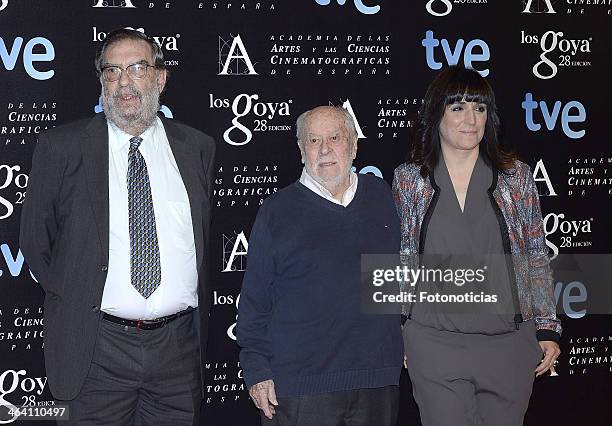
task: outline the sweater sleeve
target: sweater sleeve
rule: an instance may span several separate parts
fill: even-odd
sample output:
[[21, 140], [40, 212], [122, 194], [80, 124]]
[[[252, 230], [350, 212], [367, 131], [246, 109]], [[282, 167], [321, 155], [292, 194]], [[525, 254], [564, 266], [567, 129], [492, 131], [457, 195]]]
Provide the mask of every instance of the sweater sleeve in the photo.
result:
[[238, 310], [237, 329], [237, 343], [241, 347], [240, 360], [244, 375], [245, 382], [249, 388], [255, 384], [273, 378], [269, 360], [273, 354], [268, 329], [273, 307], [272, 292], [272, 286], [274, 279], [274, 270], [272, 256], [273, 247], [270, 231], [268, 225], [268, 217], [264, 204], [259, 210], [249, 238], [247, 265], [243, 281]]

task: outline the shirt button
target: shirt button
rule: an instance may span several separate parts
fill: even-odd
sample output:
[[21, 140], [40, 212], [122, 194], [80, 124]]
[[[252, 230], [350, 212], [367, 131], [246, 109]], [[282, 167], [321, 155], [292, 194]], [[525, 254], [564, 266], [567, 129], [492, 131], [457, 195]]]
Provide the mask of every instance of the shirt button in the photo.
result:
[[101, 267], [101, 271], [105, 272], [108, 271], [108, 266], [106, 265], [102, 265]]
[[100, 308], [97, 306], [93, 306], [92, 309], [93, 312], [95, 313], [99, 312]]

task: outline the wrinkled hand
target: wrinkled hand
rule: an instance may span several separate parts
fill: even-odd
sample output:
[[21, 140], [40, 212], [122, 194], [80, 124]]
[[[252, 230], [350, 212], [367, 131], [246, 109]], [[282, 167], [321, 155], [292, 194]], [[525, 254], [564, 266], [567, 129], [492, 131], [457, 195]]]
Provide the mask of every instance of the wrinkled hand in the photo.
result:
[[538, 366], [535, 371], [537, 377], [542, 375], [549, 370], [552, 369], [557, 358], [561, 352], [559, 346], [556, 342], [552, 341], [540, 341], [539, 344], [542, 349], [544, 353], [544, 358]]
[[249, 394], [256, 407], [261, 410], [268, 419], [271, 419], [275, 413], [275, 408], [278, 404], [275, 393], [273, 380], [266, 380], [253, 385], [249, 390]]

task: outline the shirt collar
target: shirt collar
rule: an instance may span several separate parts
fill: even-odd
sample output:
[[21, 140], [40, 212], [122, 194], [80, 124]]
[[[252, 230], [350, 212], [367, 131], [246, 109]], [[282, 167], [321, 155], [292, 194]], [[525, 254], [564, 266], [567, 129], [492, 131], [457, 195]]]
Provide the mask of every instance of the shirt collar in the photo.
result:
[[349, 176], [350, 182], [349, 186], [342, 196], [340, 201], [333, 197], [333, 195], [322, 185], [318, 182], [307, 172], [306, 167], [304, 167], [299, 181], [305, 186], [312, 191], [326, 199], [336, 204], [343, 205], [345, 208], [352, 200], [356, 192], [358, 181], [356, 173], [351, 171]]
[[[108, 126], [110, 146], [113, 151], [129, 151], [129, 140], [134, 136], [127, 133], [122, 130], [109, 120], [107, 120]], [[143, 140], [142, 144], [147, 144], [146, 146], [155, 151], [158, 149], [158, 139], [157, 135], [161, 126], [163, 126], [159, 117], [156, 117], [152, 125], [147, 128], [140, 136]]]

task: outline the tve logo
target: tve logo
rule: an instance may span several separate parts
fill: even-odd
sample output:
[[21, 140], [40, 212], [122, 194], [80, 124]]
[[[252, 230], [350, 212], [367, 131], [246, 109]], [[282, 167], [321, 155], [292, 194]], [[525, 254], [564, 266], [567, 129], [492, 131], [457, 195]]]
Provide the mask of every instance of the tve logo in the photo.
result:
[[[359, 174], [371, 174], [378, 177], [382, 179], [383, 177], [382, 171], [378, 168], [379, 167], [369, 165], [362, 168], [358, 171]], [[350, 171], [357, 172], [357, 170], [355, 166], [352, 166]]]
[[436, 47], [441, 46], [446, 61], [448, 65], [454, 65], [458, 64], [463, 52], [463, 63], [466, 68], [472, 68], [485, 78], [490, 73], [488, 68], [480, 70], [475, 67], [474, 62], [487, 62], [490, 58], [490, 50], [486, 42], [480, 39], [471, 40], [466, 45], [464, 39], [458, 39], [456, 43], [452, 49], [448, 39], [435, 39], [433, 31], [428, 30], [425, 37], [422, 41], [422, 46], [425, 47], [425, 51], [427, 64], [430, 69], [437, 70], [442, 69], [443, 63], [437, 61], [434, 56]]
[[[23, 51], [22, 60], [25, 71], [31, 77], [37, 80], [48, 80], [54, 76], [54, 69], [43, 71], [35, 68], [35, 62], [52, 62], [55, 58], [55, 50], [53, 44], [47, 39], [43, 37], [34, 37], [25, 44]], [[4, 38], [0, 37], [0, 60], [7, 71], [11, 71], [15, 68], [24, 40], [22, 37], [16, 37], [10, 46], [10, 51], [8, 48]], [[34, 53], [36, 46], [41, 46], [36, 49], [38, 51], [42, 50], [42, 53]]]
[[[575, 130], [570, 127], [570, 123], [584, 123], [586, 120], [586, 110], [583, 104], [578, 101], [572, 101], [568, 102], [562, 107], [562, 101], [555, 101], [551, 109], [545, 101], [538, 102], [534, 100], [532, 93], [526, 92], [524, 101], [520, 104], [525, 111], [525, 124], [529, 130], [536, 132], [541, 129], [541, 124], [536, 122], [535, 111], [540, 110], [540, 115], [543, 119], [547, 129], [551, 132], [555, 128], [561, 113], [561, 126], [564, 133], [567, 137], [574, 139], [582, 138], [586, 134], [586, 129]], [[571, 113], [574, 109], [577, 113]]]
[[[159, 110], [166, 118], [171, 119], [173, 118], [173, 114], [171, 110], [165, 105], [161, 105]], [[98, 100], [98, 102], [94, 107], [93, 109], [96, 114], [99, 113], [103, 112], [102, 97], [101, 99], [101, 95]]]
[[[3, 259], [9, 272], [12, 277], [17, 277], [21, 274], [24, 262], [24, 257], [20, 249], [18, 249], [14, 257], [8, 244], [4, 243], [0, 245], [0, 251], [2, 255], [0, 259]], [[34, 276], [31, 271], [29, 271], [30, 275], [34, 281], [38, 282]], [[0, 268], [0, 277], [4, 276], [4, 271]]]
[[586, 286], [581, 281], [573, 281], [566, 284], [562, 282], [556, 282], [554, 289], [554, 295], [557, 306], [561, 303], [562, 311], [569, 317], [573, 319], [578, 319], [583, 317], [587, 314], [586, 305], [588, 298], [588, 294]]
[[[359, 12], [369, 15], [378, 13], [381, 9], [379, 5], [374, 6], [370, 6], [364, 5], [362, 0], [354, 0], [355, 6]], [[329, 5], [331, 2], [331, 0], [315, 0], [317, 4], [325, 6]], [[338, 5], [344, 5], [346, 2], [346, 0], [337, 0]]]

